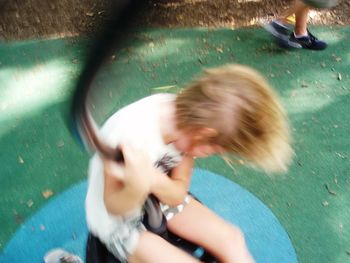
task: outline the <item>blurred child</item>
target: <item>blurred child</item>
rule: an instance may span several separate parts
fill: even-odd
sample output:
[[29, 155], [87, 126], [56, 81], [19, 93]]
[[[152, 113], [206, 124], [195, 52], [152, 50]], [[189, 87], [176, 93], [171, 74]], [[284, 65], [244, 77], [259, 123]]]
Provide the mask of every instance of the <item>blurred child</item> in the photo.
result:
[[89, 231], [103, 243], [111, 253], [122, 262], [159, 262], [176, 263], [197, 262], [197, 260], [158, 236], [146, 230], [142, 223], [144, 211], [142, 207], [148, 195], [152, 194], [158, 198], [162, 204], [162, 210], [167, 219], [168, 229], [177, 235], [203, 247], [215, 256], [220, 262], [241, 263], [250, 263], [254, 261], [247, 248], [243, 233], [236, 227], [225, 221], [203, 205], [188, 195], [189, 187], [195, 158], [203, 158], [214, 154], [240, 156], [255, 166], [270, 172], [286, 171], [292, 154], [286, 117], [275, 94], [261, 75], [257, 72], [247, 67], [239, 65], [228, 65], [208, 70], [178, 94], [156, 94], [137, 101], [121, 109], [108, 119], [100, 131], [101, 138], [110, 145], [115, 147], [120, 146], [124, 156], [125, 163], [120, 165], [112, 160], [104, 159], [97, 153], [90, 161], [88, 191], [86, 201], [86, 211]]

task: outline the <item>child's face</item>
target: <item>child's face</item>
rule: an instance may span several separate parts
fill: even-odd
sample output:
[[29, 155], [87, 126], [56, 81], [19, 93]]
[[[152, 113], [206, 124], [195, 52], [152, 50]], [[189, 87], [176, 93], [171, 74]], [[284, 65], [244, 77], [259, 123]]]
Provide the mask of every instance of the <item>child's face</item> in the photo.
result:
[[207, 137], [209, 136], [204, 135], [200, 132], [182, 132], [180, 137], [179, 138], [179, 139], [174, 142], [176, 148], [180, 151], [185, 153], [190, 156], [195, 157], [202, 158], [207, 157], [214, 154], [222, 154], [226, 151], [220, 146], [212, 143], [210, 143], [210, 138]]

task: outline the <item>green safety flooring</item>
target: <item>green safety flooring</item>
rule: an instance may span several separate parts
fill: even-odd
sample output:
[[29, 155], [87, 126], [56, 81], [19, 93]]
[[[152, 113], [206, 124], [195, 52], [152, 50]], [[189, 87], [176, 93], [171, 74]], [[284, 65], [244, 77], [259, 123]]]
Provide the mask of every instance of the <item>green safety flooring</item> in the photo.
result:
[[[220, 159], [215, 157], [197, 162], [198, 166], [226, 176], [252, 192], [271, 208], [289, 234], [301, 263], [339, 263], [350, 262], [350, 103], [350, 27], [333, 28], [317, 27], [312, 29], [319, 38], [328, 40], [329, 49], [319, 52], [303, 50], [289, 51], [278, 48], [263, 29], [220, 30], [194, 29], [158, 30], [140, 30], [106, 65], [96, 81], [91, 106], [97, 119], [101, 122], [118, 108], [146, 95], [158, 92], [175, 92], [203, 68], [221, 65], [227, 63], [242, 63], [253, 67], [262, 72], [277, 90], [288, 113], [291, 123], [296, 156], [288, 174], [268, 176], [237, 163], [233, 171]], [[70, 97], [77, 77], [84, 61], [84, 51], [89, 45], [89, 39], [46, 40], [0, 43], [0, 210], [0, 249], [4, 248], [11, 237], [21, 224], [53, 197], [73, 184], [86, 178], [86, 169], [89, 157], [75, 142], [68, 131], [66, 120]], [[43, 225], [38, 231], [46, 231]]]

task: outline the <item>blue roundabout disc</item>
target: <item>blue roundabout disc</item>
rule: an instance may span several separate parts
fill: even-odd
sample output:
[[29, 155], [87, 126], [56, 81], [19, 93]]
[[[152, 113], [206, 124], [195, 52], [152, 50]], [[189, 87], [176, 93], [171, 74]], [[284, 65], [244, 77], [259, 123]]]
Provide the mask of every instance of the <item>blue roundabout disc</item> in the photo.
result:
[[[191, 186], [191, 192], [206, 205], [224, 218], [241, 228], [245, 234], [248, 246], [257, 263], [298, 263], [296, 253], [286, 232], [269, 208], [251, 193], [230, 180], [209, 171], [195, 168]], [[85, 222], [84, 201], [87, 187], [85, 181], [72, 187], [53, 199], [22, 225], [14, 235], [0, 255], [0, 262], [8, 263], [19, 262], [43, 262], [43, 257], [50, 249], [61, 247], [84, 258], [85, 246], [87, 235], [87, 227]]]

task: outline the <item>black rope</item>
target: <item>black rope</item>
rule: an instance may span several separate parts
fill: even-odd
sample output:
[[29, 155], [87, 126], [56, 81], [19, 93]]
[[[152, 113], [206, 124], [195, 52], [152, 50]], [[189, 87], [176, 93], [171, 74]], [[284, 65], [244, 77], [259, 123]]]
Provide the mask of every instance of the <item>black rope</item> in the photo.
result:
[[117, 0], [111, 6], [110, 17], [107, 19], [102, 31], [96, 39], [88, 55], [83, 69], [78, 80], [72, 101], [70, 113], [71, 119], [71, 126], [76, 138], [82, 143], [89, 147], [91, 150], [99, 152], [106, 157], [118, 161], [123, 161], [122, 153], [118, 149], [114, 149], [107, 145], [100, 139], [92, 118], [89, 114], [87, 103], [88, 95], [96, 75], [103, 64], [111, 55], [113, 50], [117, 50], [122, 46], [134, 29], [132, 25], [132, 20], [138, 12], [142, 11], [145, 5], [146, 1], [140, 0]]

